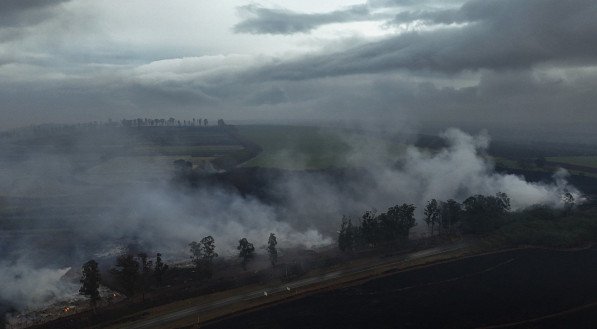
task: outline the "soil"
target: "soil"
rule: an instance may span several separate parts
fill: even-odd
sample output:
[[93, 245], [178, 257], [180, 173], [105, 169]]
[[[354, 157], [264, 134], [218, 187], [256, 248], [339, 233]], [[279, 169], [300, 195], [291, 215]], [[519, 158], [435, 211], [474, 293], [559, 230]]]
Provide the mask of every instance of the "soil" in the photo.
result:
[[522, 322], [510, 328], [597, 328], [597, 306], [590, 304], [597, 303], [597, 247], [579, 251], [563, 251], [534, 249], [511, 251], [474, 257], [397, 273], [353, 286], [319, 293], [210, 323], [206, 328], [474, 328]]

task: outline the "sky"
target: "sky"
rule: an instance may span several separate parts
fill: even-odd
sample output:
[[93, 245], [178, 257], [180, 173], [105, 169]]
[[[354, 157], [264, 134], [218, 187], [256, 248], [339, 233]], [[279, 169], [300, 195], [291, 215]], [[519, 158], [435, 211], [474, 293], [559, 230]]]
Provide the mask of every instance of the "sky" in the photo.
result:
[[597, 3], [593, 0], [443, 0], [382, 0], [328, 1], [300, 0], [281, 1], [149, 0], [5, 0], [0, 2], [0, 110], [3, 115], [0, 129], [50, 122], [70, 123], [141, 117], [208, 117], [240, 122], [314, 122], [335, 123], [353, 120], [399, 126], [418, 125], [471, 125], [478, 127], [506, 126], [567, 129], [578, 127], [590, 130], [596, 123], [597, 83]]

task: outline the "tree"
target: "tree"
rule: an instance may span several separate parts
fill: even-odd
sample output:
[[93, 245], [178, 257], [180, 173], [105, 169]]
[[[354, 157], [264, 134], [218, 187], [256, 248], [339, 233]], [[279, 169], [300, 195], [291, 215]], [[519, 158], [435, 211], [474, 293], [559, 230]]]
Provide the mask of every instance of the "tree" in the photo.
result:
[[142, 295], [142, 300], [145, 301], [145, 294], [149, 287], [151, 283], [150, 278], [152, 273], [153, 267], [153, 263], [150, 259], [149, 261], [146, 253], [139, 253], [137, 258], [141, 261], [140, 266], [140, 280], [139, 285]]
[[496, 196], [491, 196], [477, 195], [467, 198], [463, 203], [464, 210], [463, 215], [463, 223], [465, 232], [470, 233], [487, 233], [501, 225], [501, 223], [510, 209], [510, 198], [504, 193], [497, 193]]
[[365, 243], [373, 247], [375, 247], [380, 241], [380, 227], [378, 218], [376, 215], [376, 210], [372, 210], [370, 211], [366, 211], [362, 216], [361, 227], [360, 231], [363, 239]]
[[439, 224], [440, 220], [440, 209], [438, 205], [437, 199], [433, 199], [429, 201], [428, 202], [424, 210], [424, 216], [425, 214], [424, 221], [426, 222], [427, 226], [430, 230], [431, 236], [433, 236], [434, 232], [434, 228], [436, 224]]
[[351, 219], [344, 216], [342, 219], [341, 228], [339, 232], [338, 241], [338, 246], [341, 251], [346, 252], [351, 252], [355, 250], [356, 244], [356, 232], [355, 228], [352, 223]]
[[208, 236], [203, 238], [200, 242], [202, 251], [202, 261], [205, 275], [207, 278], [211, 278], [213, 273], [213, 266], [212, 266], [214, 257], [215, 258], [219, 256], [215, 251], [215, 241], [212, 236]]
[[203, 120], [204, 126], [207, 126], [208, 124], [208, 120], [206, 119]]
[[202, 251], [201, 244], [194, 241], [193, 241], [189, 244], [191, 256], [190, 257], [192, 261], [196, 268], [200, 268], [201, 264], [202, 255]]
[[140, 264], [133, 256], [129, 254], [117, 256], [116, 267], [111, 269], [111, 273], [116, 277], [123, 290], [124, 294], [128, 297], [134, 296], [137, 291]]
[[416, 220], [414, 216], [415, 206], [411, 204], [402, 204], [402, 205], [389, 208], [387, 212], [387, 216], [385, 221], [382, 221], [383, 228], [386, 233], [386, 240], [392, 241], [397, 239], [401, 240], [408, 239], [410, 229], [416, 225]]
[[168, 271], [169, 267], [168, 265], [162, 262], [161, 253], [157, 253], [156, 258], [154, 270], [154, 275], [157, 285], [160, 286], [162, 285], [165, 273]]
[[99, 289], [100, 281], [100, 273], [98, 267], [98, 263], [94, 260], [90, 260], [82, 266], [82, 276], [80, 280], [81, 286], [79, 290], [79, 294], [83, 295], [90, 298], [91, 304], [95, 311], [95, 306], [96, 302], [100, 299]]
[[440, 203], [440, 227], [441, 231], [446, 232], [453, 233], [454, 227], [460, 223], [461, 219], [462, 206], [456, 201], [452, 199]]
[[239, 242], [239, 246], [237, 246], [237, 250], [239, 250], [239, 255], [242, 259], [242, 266], [244, 270], [246, 270], [246, 266], [249, 260], [254, 256], [253, 254], [255, 249], [252, 243], [248, 242], [247, 238], [242, 238]]
[[211, 236], [204, 237], [199, 243], [194, 241], [189, 244], [191, 254], [191, 258], [197, 269], [200, 276], [201, 277], [211, 278], [212, 274], [212, 267], [213, 259], [219, 256], [215, 251], [215, 239]]
[[278, 256], [276, 247], [277, 243], [277, 241], [276, 237], [274, 233], [270, 233], [270, 235], [268, 241], [268, 245], [267, 249], [269, 254], [270, 262], [274, 268], [277, 262], [277, 256]]

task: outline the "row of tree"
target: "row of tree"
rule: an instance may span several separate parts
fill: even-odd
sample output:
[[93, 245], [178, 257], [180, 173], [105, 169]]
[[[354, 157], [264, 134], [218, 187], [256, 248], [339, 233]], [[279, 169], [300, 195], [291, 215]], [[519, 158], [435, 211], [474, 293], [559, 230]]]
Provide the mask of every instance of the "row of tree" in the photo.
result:
[[[164, 277], [169, 268], [162, 260], [162, 255], [158, 252], [154, 261], [149, 259], [145, 252], [135, 255], [126, 253], [117, 257], [115, 266], [110, 270], [110, 274], [115, 278], [117, 284], [128, 298], [140, 293], [144, 301], [146, 292], [153, 286], [160, 287], [163, 283]], [[191, 256], [190, 257], [196, 269], [197, 277], [201, 279], [210, 279], [213, 275], [213, 263], [218, 254], [215, 250], [215, 239], [211, 236], [206, 236], [198, 242], [193, 241], [189, 244]], [[91, 260], [82, 265], [81, 287], [79, 293], [88, 297], [93, 305], [100, 299], [99, 289], [101, 278], [98, 262]], [[246, 270], [247, 265], [254, 256], [255, 246], [245, 238], [241, 238], [237, 247], [242, 267]], [[267, 249], [272, 266], [276, 266], [278, 253], [277, 248], [277, 239], [274, 233], [270, 233]]]
[[[169, 266], [162, 261], [162, 255], [159, 253], [156, 254], [155, 262], [149, 259], [146, 253], [140, 253], [136, 255], [128, 254], [121, 255], [117, 257], [115, 267], [110, 270], [125, 295], [130, 297], [140, 292], [144, 300], [145, 294], [151, 286], [162, 286], [165, 274], [169, 270]], [[93, 307], [100, 298], [99, 289], [101, 280], [101, 276], [98, 264], [95, 260], [91, 260], [82, 265], [82, 275], [80, 281], [81, 285], [79, 293], [89, 298]]]
[[[213, 260], [219, 256], [215, 251], [215, 241], [212, 236], [208, 236], [197, 242], [194, 241], [189, 244], [192, 262], [194, 263], [200, 278], [211, 278], [213, 274]], [[253, 244], [249, 242], [247, 238], [240, 238], [239, 244], [236, 248], [239, 252], [238, 256], [242, 259], [241, 264], [245, 270], [248, 263], [254, 256], [255, 248]], [[270, 233], [267, 245], [267, 249], [272, 266], [275, 266], [277, 262], [277, 239], [274, 233]]]
[[363, 215], [359, 224], [353, 224], [351, 218], [343, 217], [338, 238], [338, 246], [343, 251], [353, 251], [365, 247], [375, 247], [382, 244], [398, 242], [408, 239], [410, 229], [416, 225], [416, 221], [414, 216], [415, 206], [411, 204], [404, 204], [391, 207], [384, 213], [377, 214], [375, 210], [371, 211], [366, 211]]
[[[194, 118], [191, 120], [178, 120], [172, 117], [166, 119], [137, 118], [135, 119], [121, 119], [121, 125], [125, 127], [131, 127], [154, 126], [208, 126], [208, 119], [204, 118]], [[218, 122], [222, 121], [221, 118]]]
[[[500, 192], [495, 195], [475, 195], [466, 199], [461, 203], [451, 199], [444, 202], [433, 199], [428, 201], [424, 209], [424, 219], [430, 235], [447, 235], [456, 233], [475, 234], [486, 234], [498, 228], [511, 219], [511, 208], [510, 199], [507, 194]], [[384, 244], [398, 242], [408, 239], [410, 229], [415, 226], [416, 221], [414, 217], [415, 206], [410, 203], [389, 208], [385, 213], [378, 214], [374, 211], [366, 211], [362, 216], [359, 224], [354, 224], [349, 218], [343, 217], [338, 238], [338, 246], [343, 251], [351, 251], [361, 248], [370, 248]], [[570, 215], [575, 205], [575, 199], [571, 193], [565, 191], [562, 196], [563, 208], [562, 215]]]

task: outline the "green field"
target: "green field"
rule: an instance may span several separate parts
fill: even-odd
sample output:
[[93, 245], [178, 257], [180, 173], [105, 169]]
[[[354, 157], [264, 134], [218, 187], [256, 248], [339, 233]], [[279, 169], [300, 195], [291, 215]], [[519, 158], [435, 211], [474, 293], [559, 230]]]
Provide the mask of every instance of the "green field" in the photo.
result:
[[597, 156], [573, 156], [569, 157], [552, 157], [546, 158], [546, 160], [552, 162], [565, 163], [575, 165], [588, 167], [597, 168]]
[[390, 156], [397, 157], [404, 152], [404, 144], [390, 142], [361, 131], [352, 131], [347, 129], [303, 126], [283, 126], [255, 125], [253, 126], [236, 126], [239, 135], [257, 144], [262, 147], [263, 152], [243, 165], [247, 167], [265, 167], [295, 170], [312, 169], [321, 169], [334, 167], [341, 168], [350, 166], [349, 158], [355, 153], [355, 149], [361, 147], [359, 143], [365, 141], [379, 145], [385, 149]]

